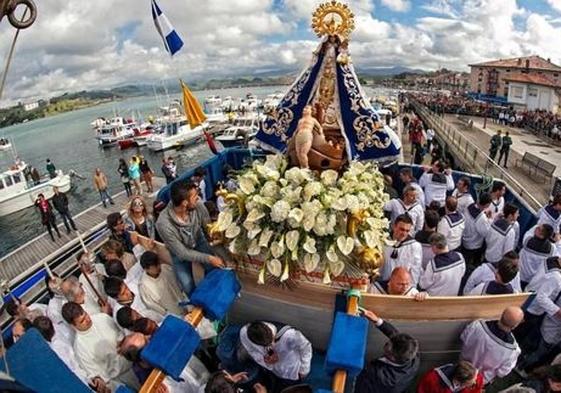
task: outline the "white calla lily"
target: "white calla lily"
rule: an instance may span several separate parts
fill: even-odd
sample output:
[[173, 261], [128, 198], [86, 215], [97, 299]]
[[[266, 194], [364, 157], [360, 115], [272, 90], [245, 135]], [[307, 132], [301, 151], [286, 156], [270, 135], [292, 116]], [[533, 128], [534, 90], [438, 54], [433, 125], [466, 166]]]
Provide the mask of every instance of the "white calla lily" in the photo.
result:
[[247, 254], [251, 256], [255, 256], [259, 255], [261, 251], [261, 247], [259, 245], [257, 240], [253, 240], [250, 244], [248, 250], [247, 249]]
[[262, 231], [259, 238], [259, 246], [262, 247], [268, 247], [269, 245], [270, 240], [274, 232], [273, 231], [269, 229], [266, 229]]
[[222, 232], [226, 230], [229, 227], [233, 220], [233, 216], [231, 211], [229, 210], [225, 210], [219, 214], [217, 221], [218, 230], [222, 231]]
[[303, 263], [305, 271], [309, 273], [313, 272], [317, 267], [319, 263], [320, 259], [319, 255], [317, 254], [305, 254], [303, 259]]
[[335, 262], [339, 260], [339, 258], [337, 254], [336, 247], [335, 245], [330, 245], [327, 250], [326, 253], [326, 258], [331, 262]]
[[247, 222], [255, 222], [259, 220], [265, 216], [265, 214], [264, 212], [257, 209], [254, 209], [250, 211], [247, 216], [246, 219]]
[[281, 262], [277, 259], [272, 259], [266, 262], [267, 269], [273, 276], [278, 277], [281, 275], [282, 271], [282, 266]]
[[255, 186], [253, 182], [250, 178], [246, 176], [243, 176], [239, 178], [238, 183], [239, 188], [244, 194], [249, 195], [255, 192]]
[[264, 285], [265, 283], [265, 270], [266, 269], [262, 268], [259, 273], [258, 280], [258, 284], [260, 285]]
[[345, 263], [341, 261], [336, 261], [338, 262], [330, 262], [329, 265], [329, 269], [332, 274], [336, 277], [338, 276], [344, 271], [345, 267]]
[[236, 237], [240, 234], [241, 230], [241, 228], [235, 223], [231, 223], [226, 230], [225, 233], [226, 238], [231, 239], [235, 238]]
[[285, 250], [284, 241], [284, 239], [281, 235], [281, 239], [278, 241], [274, 241], [271, 245], [271, 253], [275, 258], [279, 258], [284, 254]]
[[337, 239], [337, 244], [338, 248], [341, 252], [343, 255], [348, 256], [352, 251], [354, 247], [354, 240], [353, 238], [342, 235], [340, 235]]
[[329, 285], [332, 282], [330, 276], [329, 270], [327, 267], [324, 272], [323, 281], [322, 279], [323, 284]]
[[289, 264], [287, 263], [285, 263], [285, 265], [283, 273], [280, 279], [281, 283], [282, 282], [286, 281], [289, 277]]
[[303, 245], [303, 248], [307, 253], [312, 254], [316, 254], [317, 252], [316, 244], [316, 240], [313, 238], [309, 236], [306, 236], [306, 239]]
[[295, 250], [298, 244], [299, 238], [299, 232], [296, 230], [292, 230], [288, 232], [287, 232], [285, 236], [285, 240], [287, 249], [291, 251]]
[[233, 241], [232, 240], [228, 246], [228, 250], [233, 254], [237, 254], [237, 242], [235, 238]]
[[363, 236], [364, 236], [364, 240], [366, 244], [369, 248], [376, 248], [377, 244], [377, 237], [375, 232], [371, 230], [366, 230], [368, 231], [364, 231]]

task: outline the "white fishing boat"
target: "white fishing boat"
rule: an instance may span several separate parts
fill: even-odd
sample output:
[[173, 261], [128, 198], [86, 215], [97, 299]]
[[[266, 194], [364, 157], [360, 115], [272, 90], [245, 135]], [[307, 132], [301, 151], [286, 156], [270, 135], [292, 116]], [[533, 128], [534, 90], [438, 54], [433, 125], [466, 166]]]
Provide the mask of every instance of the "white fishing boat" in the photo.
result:
[[259, 129], [259, 122], [258, 117], [245, 117], [236, 119], [233, 124], [224, 130], [222, 134], [214, 139], [219, 142], [226, 148], [247, 144], [257, 133]]
[[11, 166], [7, 171], [0, 173], [0, 216], [4, 216], [29, 207], [33, 206], [39, 194], [44, 194], [47, 199], [53, 196], [53, 187], [58, 187], [61, 192], [66, 192], [70, 190], [71, 186], [71, 177], [60, 170], [56, 172], [57, 176], [52, 179], [48, 177], [40, 179], [38, 183], [27, 180], [26, 175], [30, 178], [28, 165], [21, 161]]
[[203, 126], [198, 126], [193, 129], [192, 130], [185, 117], [179, 117], [175, 119], [170, 119], [161, 123], [160, 132], [152, 135], [147, 139], [146, 144], [149, 149], [153, 151], [161, 151], [176, 147], [188, 145], [194, 143], [202, 137]]
[[269, 113], [276, 108], [284, 96], [283, 93], [277, 92], [267, 96], [263, 101], [263, 110], [265, 113]]
[[205, 99], [204, 104], [204, 112], [206, 116], [207, 120], [206, 121], [210, 124], [217, 123], [221, 123], [227, 121], [227, 116], [224, 111], [222, 107], [222, 99], [218, 96], [210, 96]]
[[121, 117], [115, 117], [106, 124], [97, 130], [96, 140], [97, 138], [99, 145], [103, 147], [115, 145], [118, 141], [129, 138], [133, 137], [135, 133], [136, 124], [134, 122], [125, 120]]

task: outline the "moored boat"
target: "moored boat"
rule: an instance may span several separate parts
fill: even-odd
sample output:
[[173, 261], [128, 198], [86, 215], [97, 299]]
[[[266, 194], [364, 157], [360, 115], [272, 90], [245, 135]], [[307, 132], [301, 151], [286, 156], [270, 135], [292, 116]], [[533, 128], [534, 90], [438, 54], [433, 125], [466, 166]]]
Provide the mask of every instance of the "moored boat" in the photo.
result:
[[0, 216], [4, 216], [29, 207], [33, 206], [39, 194], [44, 194], [47, 199], [53, 196], [53, 187], [58, 187], [61, 192], [66, 192], [70, 190], [71, 186], [71, 179], [69, 175], [58, 170], [55, 178], [44, 178], [35, 183], [27, 180], [30, 177], [28, 164], [21, 162], [15, 164], [8, 170], [0, 174]]
[[116, 117], [97, 130], [96, 138], [100, 146], [107, 147], [115, 145], [118, 141], [133, 137], [135, 133], [136, 124], [131, 120], [126, 120], [121, 117]]

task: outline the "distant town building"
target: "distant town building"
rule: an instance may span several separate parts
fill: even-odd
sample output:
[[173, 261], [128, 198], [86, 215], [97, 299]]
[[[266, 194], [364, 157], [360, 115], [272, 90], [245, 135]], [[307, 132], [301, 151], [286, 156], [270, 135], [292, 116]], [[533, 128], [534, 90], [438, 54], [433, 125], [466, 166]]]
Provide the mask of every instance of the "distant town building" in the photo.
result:
[[470, 82], [471, 92], [493, 96], [507, 98], [509, 95], [509, 83], [514, 79], [524, 78], [519, 75], [534, 76], [542, 76], [556, 84], [561, 81], [561, 66], [554, 64], [548, 58], [547, 60], [539, 56], [517, 57], [516, 58], [495, 60], [487, 62], [475, 64], [471, 64]]
[[556, 81], [545, 75], [520, 74], [507, 77], [505, 79], [508, 84], [508, 102], [522, 108], [530, 110], [534, 110], [538, 109], [551, 111], [556, 114], [559, 110], [559, 103], [561, 99], [561, 83]]
[[39, 108], [39, 102], [37, 101], [33, 101], [35, 102], [25, 103], [23, 104], [24, 110], [27, 111], [31, 111], [35, 109]]

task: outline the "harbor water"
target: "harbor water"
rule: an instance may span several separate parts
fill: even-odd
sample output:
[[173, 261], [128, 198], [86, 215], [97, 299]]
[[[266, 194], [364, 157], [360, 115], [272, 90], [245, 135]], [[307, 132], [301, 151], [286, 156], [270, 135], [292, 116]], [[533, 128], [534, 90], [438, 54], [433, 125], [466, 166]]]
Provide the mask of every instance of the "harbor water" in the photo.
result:
[[[71, 213], [76, 214], [99, 202], [99, 196], [93, 185], [93, 172], [98, 166], [108, 176], [110, 194], [124, 191], [117, 172], [119, 158], [129, 159], [132, 155], [139, 154], [144, 155], [157, 176], [163, 176], [161, 172], [162, 159], [166, 156], [174, 157], [179, 172], [194, 167], [212, 155], [205, 142], [181, 149], [155, 153], [146, 148], [121, 150], [117, 146], [103, 149], [99, 147], [95, 138], [95, 132], [89, 124], [98, 117], [110, 118], [116, 114], [127, 118], [140, 115], [144, 117], [157, 114], [158, 105], [165, 105], [167, 100], [153, 97], [138, 97], [104, 104], [6, 128], [0, 129], [0, 137], [6, 137], [13, 141], [18, 155], [22, 160], [38, 169], [41, 174], [45, 174], [46, 159], [50, 158], [57, 168], [66, 172], [73, 170], [86, 179], [84, 181], [74, 177], [72, 190], [68, 193]], [[39, 213], [33, 208], [29, 208], [0, 218], [0, 258], [45, 231], [41, 223]], [[272, 93], [286, 90], [286, 86], [279, 87], [245, 88], [194, 92], [201, 103], [209, 95], [229, 96], [243, 98], [249, 92], [261, 99]], [[13, 159], [10, 153], [0, 152], [1, 171], [5, 171]], [[376, 93], [368, 90], [369, 95]], [[58, 224], [63, 222], [57, 217]]]

